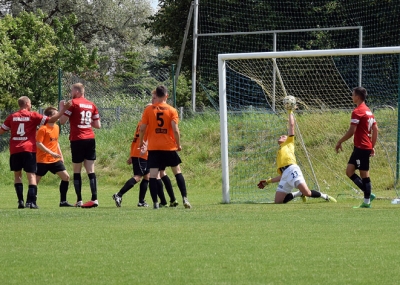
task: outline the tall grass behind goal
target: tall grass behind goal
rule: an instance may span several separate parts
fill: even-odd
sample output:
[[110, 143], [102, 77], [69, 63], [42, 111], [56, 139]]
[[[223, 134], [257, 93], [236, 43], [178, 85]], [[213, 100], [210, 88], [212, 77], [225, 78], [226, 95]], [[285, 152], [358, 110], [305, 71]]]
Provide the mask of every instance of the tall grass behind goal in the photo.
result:
[[234, 54], [220, 54], [218, 58], [220, 114], [221, 122], [221, 144], [223, 188], [223, 202], [272, 202], [277, 184], [268, 185], [265, 190], [259, 190], [256, 186], [260, 179], [277, 176], [275, 160], [278, 147], [277, 141], [279, 136], [287, 133], [287, 113], [284, 109], [282, 99], [287, 95], [296, 96], [298, 108], [295, 112], [296, 124], [296, 157], [310, 188], [336, 196], [343, 195], [357, 197], [361, 197], [361, 191], [345, 176], [345, 170], [353, 145], [351, 139], [343, 144], [343, 152], [338, 154], [334, 150], [336, 143], [349, 128], [351, 111], [355, 107], [351, 98], [351, 92], [354, 87], [352, 82], [357, 82], [359, 66], [358, 59], [361, 54], [364, 62], [369, 62], [368, 72], [362, 75], [362, 84], [368, 91], [367, 105], [373, 110], [380, 130], [376, 148], [377, 156], [371, 159], [371, 178], [374, 192], [380, 197], [392, 198], [398, 196], [396, 189], [398, 155], [397, 150], [398, 122], [399, 61], [400, 47], [378, 48], [256, 53]]

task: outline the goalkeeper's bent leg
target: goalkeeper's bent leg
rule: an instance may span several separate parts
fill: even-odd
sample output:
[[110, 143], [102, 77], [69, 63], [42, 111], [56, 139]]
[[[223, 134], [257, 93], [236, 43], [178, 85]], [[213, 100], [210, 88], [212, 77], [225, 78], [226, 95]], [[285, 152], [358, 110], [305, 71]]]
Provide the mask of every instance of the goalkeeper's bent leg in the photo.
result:
[[285, 197], [283, 201], [284, 204], [289, 202], [290, 201], [294, 199], [294, 195], [292, 193], [288, 193]]
[[285, 197], [283, 201], [283, 203], [286, 203], [292, 200], [297, 197], [301, 197], [302, 195], [303, 194], [299, 191], [292, 193], [288, 193]]

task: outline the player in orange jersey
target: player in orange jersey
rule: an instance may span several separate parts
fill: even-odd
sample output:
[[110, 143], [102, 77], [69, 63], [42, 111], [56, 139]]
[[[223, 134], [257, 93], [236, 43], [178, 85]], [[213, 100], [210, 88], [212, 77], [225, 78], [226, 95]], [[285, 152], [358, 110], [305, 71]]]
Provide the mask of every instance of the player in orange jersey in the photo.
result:
[[132, 165], [133, 169], [133, 177], [126, 181], [123, 187], [119, 191], [118, 193], [114, 193], [112, 197], [117, 207], [121, 207], [122, 199], [123, 195], [131, 189], [137, 182], [141, 181], [140, 185], [139, 194], [139, 200], [137, 206], [140, 207], [148, 207], [148, 205], [144, 199], [146, 194], [149, 181], [149, 170], [147, 167], [147, 159], [148, 155], [147, 150], [144, 146], [141, 150], [139, 147], [139, 133], [141, 122], [139, 120], [131, 145], [130, 153], [130, 157], [128, 158], [127, 163]]
[[151, 196], [153, 201], [153, 208], [158, 210], [159, 206], [157, 196], [161, 191], [159, 174], [159, 170], [170, 165], [176, 178], [178, 186], [181, 192], [185, 208], [192, 208], [187, 198], [187, 192], [184, 178], [181, 172], [180, 166], [181, 160], [177, 152], [182, 149], [180, 142], [180, 134], [178, 126], [179, 118], [176, 109], [166, 103], [168, 97], [168, 93], [165, 86], [158, 86], [155, 91], [153, 105], [146, 107], [142, 116], [142, 123], [139, 136], [140, 140], [140, 147], [144, 146], [144, 136], [147, 129], [148, 141], [148, 166], [150, 169], [150, 179], [149, 183]]
[[[40, 127], [36, 135], [36, 141], [37, 151], [36, 155], [37, 165], [36, 177], [38, 185], [43, 176], [47, 174], [48, 171], [59, 176], [61, 180], [59, 188], [60, 194], [60, 207], [72, 207], [73, 205], [69, 204], [67, 200], [67, 193], [69, 185], [69, 181], [70, 177], [64, 165], [63, 161], [64, 161], [58, 140], [60, 131], [58, 125], [53, 123], [48, 123]], [[50, 118], [58, 113], [57, 109], [53, 107], [47, 107], [43, 114]]]

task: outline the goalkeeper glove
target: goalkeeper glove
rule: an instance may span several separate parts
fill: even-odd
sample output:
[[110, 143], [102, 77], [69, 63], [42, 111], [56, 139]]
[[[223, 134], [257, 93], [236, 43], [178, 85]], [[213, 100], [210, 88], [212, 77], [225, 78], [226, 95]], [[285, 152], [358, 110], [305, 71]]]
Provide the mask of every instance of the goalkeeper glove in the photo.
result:
[[264, 189], [264, 187], [272, 182], [272, 178], [270, 178], [266, 180], [262, 180], [257, 184], [259, 185], [257, 185], [259, 189]]

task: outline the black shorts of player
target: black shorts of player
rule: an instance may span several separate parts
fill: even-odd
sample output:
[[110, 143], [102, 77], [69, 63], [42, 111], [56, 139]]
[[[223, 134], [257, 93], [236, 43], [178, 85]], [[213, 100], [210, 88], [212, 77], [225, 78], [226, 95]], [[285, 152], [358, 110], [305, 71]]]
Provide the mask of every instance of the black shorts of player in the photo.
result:
[[148, 154], [148, 158], [147, 165], [149, 169], [154, 168], [160, 169], [164, 169], [169, 166], [174, 167], [180, 164], [181, 160], [177, 152], [175, 151], [160, 151], [156, 150], [150, 151], [149, 149]]
[[36, 163], [36, 153], [32, 152], [21, 152], [19, 153], [12, 154], [11, 153], [9, 163], [10, 161], [10, 170], [13, 171], [19, 171], [23, 170], [28, 173], [36, 173], [37, 166]]
[[149, 173], [149, 169], [147, 167], [147, 160], [137, 157], [131, 157], [133, 170], [133, 174], [136, 176], [143, 176]]
[[72, 162], [75, 163], [81, 163], [85, 160], [96, 160], [96, 148], [95, 139], [84, 139], [86, 140], [81, 140], [71, 141], [70, 143], [72, 158]]
[[356, 147], [354, 147], [353, 151], [350, 158], [348, 162], [348, 164], [352, 164], [355, 165], [356, 169], [367, 171], [369, 170], [370, 156], [372, 150], [361, 149]]
[[61, 172], [65, 170], [67, 170], [66, 169], [62, 161], [56, 161], [58, 162], [50, 163], [37, 163], [37, 168], [36, 175], [41, 177], [46, 175], [48, 171], [49, 171], [54, 174], [58, 173], [56, 172]]

